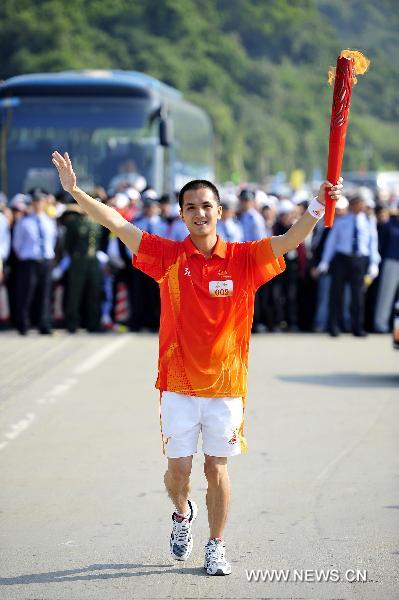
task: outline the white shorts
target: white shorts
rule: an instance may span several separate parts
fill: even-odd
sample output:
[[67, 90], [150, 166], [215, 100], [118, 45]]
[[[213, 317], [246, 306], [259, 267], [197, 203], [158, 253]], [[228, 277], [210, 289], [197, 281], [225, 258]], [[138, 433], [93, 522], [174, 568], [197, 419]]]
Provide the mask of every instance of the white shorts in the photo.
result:
[[204, 453], [211, 456], [224, 457], [233, 456], [246, 451], [246, 441], [243, 433], [244, 415], [243, 399], [239, 397], [209, 398], [179, 394], [174, 392], [165, 391], [161, 393], [160, 406], [160, 416], [163, 451], [168, 458], [176, 458], [190, 456], [197, 452], [197, 448], [199, 433], [202, 432], [202, 449]]

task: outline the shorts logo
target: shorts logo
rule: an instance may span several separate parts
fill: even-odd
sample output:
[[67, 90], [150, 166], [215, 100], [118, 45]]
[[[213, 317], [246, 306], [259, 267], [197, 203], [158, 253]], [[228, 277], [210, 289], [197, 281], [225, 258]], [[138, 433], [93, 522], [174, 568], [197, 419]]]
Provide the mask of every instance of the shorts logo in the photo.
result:
[[232, 445], [236, 443], [237, 443], [238, 439], [238, 428], [235, 428], [233, 431], [233, 435], [229, 441], [228, 439], [228, 443]]
[[209, 281], [209, 292], [212, 297], [227, 297], [233, 295], [233, 280], [227, 280], [225, 281]]
[[184, 275], [189, 276], [191, 276], [191, 272], [188, 267], [185, 267]]

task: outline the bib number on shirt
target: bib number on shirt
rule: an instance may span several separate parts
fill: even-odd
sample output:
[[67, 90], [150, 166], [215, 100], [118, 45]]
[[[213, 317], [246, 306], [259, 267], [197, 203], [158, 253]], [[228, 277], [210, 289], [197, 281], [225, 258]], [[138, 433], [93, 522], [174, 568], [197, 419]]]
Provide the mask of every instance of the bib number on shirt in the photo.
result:
[[209, 292], [212, 297], [227, 297], [233, 295], [233, 280], [227, 280], [225, 281], [209, 281]]

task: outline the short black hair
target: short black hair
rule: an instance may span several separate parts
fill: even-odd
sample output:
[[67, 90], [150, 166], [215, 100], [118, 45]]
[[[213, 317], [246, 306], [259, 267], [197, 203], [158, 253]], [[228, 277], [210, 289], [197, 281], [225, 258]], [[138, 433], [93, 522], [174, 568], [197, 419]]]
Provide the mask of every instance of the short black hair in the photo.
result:
[[188, 191], [193, 190], [204, 189], [206, 188], [211, 190], [214, 195], [216, 200], [219, 205], [220, 203], [220, 198], [219, 193], [215, 185], [211, 182], [207, 180], [201, 180], [194, 180], [190, 181], [183, 186], [179, 193], [178, 198], [179, 205], [181, 210], [183, 208], [184, 194]]
[[385, 204], [377, 204], [375, 208], [376, 215], [377, 214], [378, 214], [384, 210], [389, 210], [389, 207]]
[[355, 193], [349, 197], [349, 204], [355, 204], [360, 202], [364, 202], [364, 199], [362, 195], [358, 193]]
[[29, 193], [31, 196], [32, 201], [39, 201], [46, 198], [48, 194], [48, 192], [41, 188], [34, 188], [29, 191]]
[[241, 200], [255, 200], [256, 195], [254, 190], [246, 188], [245, 188], [240, 191], [239, 198]]

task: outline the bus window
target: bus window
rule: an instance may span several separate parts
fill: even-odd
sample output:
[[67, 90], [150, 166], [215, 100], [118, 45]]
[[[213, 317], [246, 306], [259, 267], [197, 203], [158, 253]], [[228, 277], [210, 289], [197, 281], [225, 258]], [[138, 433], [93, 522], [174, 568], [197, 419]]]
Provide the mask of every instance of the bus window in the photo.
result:
[[129, 158], [134, 161], [140, 174], [151, 180], [154, 147], [158, 142], [155, 124], [149, 125], [150, 102], [144, 98], [103, 98], [23, 97], [17, 106], [11, 106], [3, 109], [0, 161], [3, 165], [0, 186], [9, 196], [39, 185], [37, 177], [42, 176], [42, 186], [53, 192], [57, 192], [59, 184], [51, 164], [51, 152], [56, 148], [71, 153], [81, 186], [89, 189], [98, 184], [107, 187], [112, 177], [116, 175], [121, 164]]

